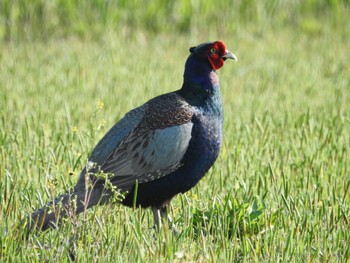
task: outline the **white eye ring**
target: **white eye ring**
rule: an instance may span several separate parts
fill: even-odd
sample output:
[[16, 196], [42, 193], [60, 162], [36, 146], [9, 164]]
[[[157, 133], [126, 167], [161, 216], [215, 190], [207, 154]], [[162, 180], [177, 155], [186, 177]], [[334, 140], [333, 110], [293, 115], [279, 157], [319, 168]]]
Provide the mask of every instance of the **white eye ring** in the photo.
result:
[[214, 48], [212, 48], [211, 51], [212, 54], [215, 54], [216, 53], [216, 49]]

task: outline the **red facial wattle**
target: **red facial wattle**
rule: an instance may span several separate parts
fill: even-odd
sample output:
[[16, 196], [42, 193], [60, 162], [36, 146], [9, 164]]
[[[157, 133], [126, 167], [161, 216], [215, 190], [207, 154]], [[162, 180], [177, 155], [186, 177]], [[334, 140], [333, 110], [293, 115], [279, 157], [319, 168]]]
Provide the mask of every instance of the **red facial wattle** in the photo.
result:
[[226, 48], [224, 43], [220, 41], [215, 41], [217, 42], [214, 42], [210, 51], [210, 55], [209, 55], [208, 59], [213, 69], [216, 70], [220, 69], [224, 64], [224, 61], [222, 57], [225, 53], [226, 52]]
[[224, 64], [224, 60], [217, 54], [211, 54], [209, 57], [209, 61], [213, 69], [216, 70], [220, 69]]

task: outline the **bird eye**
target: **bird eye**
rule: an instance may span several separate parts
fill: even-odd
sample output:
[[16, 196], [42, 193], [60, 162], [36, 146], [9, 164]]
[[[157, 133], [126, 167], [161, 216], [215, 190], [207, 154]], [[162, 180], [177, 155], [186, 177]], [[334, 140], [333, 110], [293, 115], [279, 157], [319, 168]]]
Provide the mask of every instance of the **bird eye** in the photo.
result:
[[214, 48], [212, 48], [211, 51], [212, 54], [215, 54], [216, 53], [216, 49]]

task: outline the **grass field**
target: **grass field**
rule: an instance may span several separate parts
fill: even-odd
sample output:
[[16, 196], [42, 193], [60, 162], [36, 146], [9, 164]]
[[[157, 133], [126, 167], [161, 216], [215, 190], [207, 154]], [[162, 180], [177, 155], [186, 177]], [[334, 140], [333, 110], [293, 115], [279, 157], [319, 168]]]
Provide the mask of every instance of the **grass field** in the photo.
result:
[[[309, 15], [296, 17], [296, 24], [272, 26], [266, 14], [267, 22], [234, 24], [222, 31], [215, 22], [206, 29], [189, 25], [189, 32], [149, 31], [143, 28], [130, 32], [107, 30], [96, 39], [92, 37], [80, 37], [70, 31], [66, 35], [28, 41], [33, 37], [2, 42], [0, 48], [0, 262], [69, 262], [69, 252], [74, 251], [78, 262], [231, 262], [239, 261], [289, 262], [345, 262], [350, 260], [350, 66], [350, 27], [342, 15], [345, 11], [337, 8], [339, 17]], [[151, 211], [126, 208], [113, 204], [93, 209], [53, 231], [23, 241], [19, 238], [23, 229], [21, 221], [25, 216], [74, 184], [93, 147], [108, 129], [129, 110], [160, 94], [177, 89], [181, 86], [184, 62], [188, 55], [188, 48], [203, 41], [222, 39], [239, 59], [239, 63], [227, 62], [219, 72], [225, 111], [224, 142], [219, 159], [203, 180], [191, 191], [174, 199], [172, 203], [171, 214], [179, 230], [179, 236], [165, 228], [157, 234], [152, 228], [153, 223]], [[230, 23], [230, 16], [225, 13], [224, 20]]]

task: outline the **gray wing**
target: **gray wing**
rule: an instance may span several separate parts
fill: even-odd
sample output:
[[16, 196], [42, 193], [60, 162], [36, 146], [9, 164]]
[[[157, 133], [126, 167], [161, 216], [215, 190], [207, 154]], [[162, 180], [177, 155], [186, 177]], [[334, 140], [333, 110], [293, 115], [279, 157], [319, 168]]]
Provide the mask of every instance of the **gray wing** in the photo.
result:
[[[86, 167], [81, 171], [80, 176], [76, 185], [76, 189], [85, 185], [85, 177], [87, 169], [92, 173], [97, 172], [97, 169], [93, 167], [101, 167], [105, 163], [108, 158], [119, 146], [124, 139], [139, 125], [143, 118], [145, 113], [145, 105], [143, 105], [134, 109], [129, 112], [110, 129], [105, 135], [98, 143], [93, 150], [88, 160], [89, 161]], [[93, 179], [93, 177], [90, 178]]]
[[93, 163], [97, 166], [101, 166], [107, 159], [115, 150], [126, 137], [129, 136], [132, 131], [139, 125], [143, 118], [145, 113], [145, 105], [143, 105], [130, 111], [109, 130], [94, 148], [89, 158], [89, 162]]
[[181, 161], [187, 150], [191, 136], [193, 123], [191, 121], [193, 113], [191, 108], [187, 103], [182, 100], [180, 96], [174, 93], [170, 93], [156, 98], [145, 104], [145, 110], [143, 118], [134, 130], [120, 142], [118, 146], [108, 157], [99, 168], [105, 173], [112, 174], [110, 181], [120, 189], [126, 189], [135, 184], [136, 180], [140, 183], [151, 181], [166, 175], [177, 169], [181, 166]]

